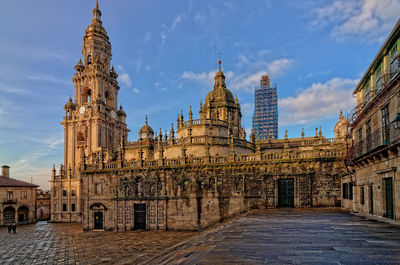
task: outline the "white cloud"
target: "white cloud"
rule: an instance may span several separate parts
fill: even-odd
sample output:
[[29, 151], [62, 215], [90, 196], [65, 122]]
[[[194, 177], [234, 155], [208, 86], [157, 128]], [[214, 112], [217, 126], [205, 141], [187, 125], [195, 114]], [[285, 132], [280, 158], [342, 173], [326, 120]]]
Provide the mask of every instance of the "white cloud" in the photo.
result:
[[162, 44], [166, 44], [166, 40], [169, 34], [176, 30], [179, 24], [183, 21], [184, 15], [182, 14], [178, 14], [173, 20], [170, 26], [165, 25], [167, 24], [162, 24], [161, 26], [162, 30], [160, 34]]
[[150, 42], [152, 38], [152, 33], [151, 32], [147, 32], [143, 38], [143, 42], [146, 43]]
[[132, 91], [136, 94], [140, 94], [141, 92], [139, 89], [135, 88], [133, 88]]
[[130, 87], [132, 84], [132, 82], [128, 73], [121, 73], [118, 78], [118, 80], [121, 84], [122, 83], [128, 87]]
[[329, 69], [328, 70], [324, 70], [312, 72], [307, 73], [305, 76], [305, 78], [310, 78], [321, 75], [326, 75], [331, 73], [333, 71]]
[[[269, 63], [267, 62], [263, 62], [264, 68], [265, 70], [257, 71], [252, 73], [240, 74], [238, 75], [231, 71], [226, 72], [225, 74], [227, 86], [232, 90], [241, 91], [252, 92], [256, 86], [258, 86], [262, 75], [268, 73], [272, 79], [283, 75], [293, 64], [293, 60], [291, 59], [282, 58], [273, 61]], [[184, 71], [180, 78], [188, 81], [193, 81], [201, 83], [209, 87], [213, 85], [216, 72], [215, 70], [208, 72], [201, 72], [197, 73], [190, 71]]]
[[297, 96], [280, 99], [278, 103], [279, 109], [279, 125], [286, 125], [305, 124], [336, 117], [336, 116], [340, 109], [347, 110], [351, 110], [355, 105], [355, 100], [352, 96], [352, 92], [359, 80], [336, 78], [334, 78], [324, 83], [314, 83], [309, 87], [300, 92]]
[[39, 47], [33, 47], [31, 43], [24, 45], [13, 43], [7, 43], [0, 44], [0, 50], [6, 54], [11, 54], [12, 58], [16, 58], [31, 59], [36, 61], [49, 60], [58, 60], [64, 62], [70, 63], [71, 61], [72, 55], [64, 51], [60, 51], [52, 50], [47, 48]]
[[23, 95], [25, 94], [29, 94], [29, 91], [24, 89], [13, 87], [2, 84], [0, 84], [0, 92], [4, 93], [15, 94]]
[[161, 85], [163, 84], [160, 82], [155, 82], [154, 85], [155, 88], [159, 89], [159, 90], [164, 92], [168, 90], [168, 89]]
[[205, 72], [196, 73], [191, 71], [184, 71], [182, 75], [181, 74], [181, 79], [194, 81], [207, 85], [212, 85], [216, 72], [217, 71], [211, 71], [207, 73]]
[[265, 74], [265, 71], [261, 71], [251, 74], [240, 74], [242, 75], [235, 76], [230, 80], [228, 80], [229, 87], [233, 90], [240, 91], [242, 91], [253, 92], [255, 87], [259, 85], [260, 81], [262, 75]]
[[292, 59], [282, 58], [283, 59], [278, 59], [268, 64], [267, 68], [267, 72], [270, 76], [275, 78], [283, 75], [292, 65], [294, 61]]
[[117, 68], [118, 71], [120, 71], [120, 73], [118, 77], [118, 82], [123, 84], [128, 87], [130, 87], [132, 85], [132, 81], [129, 75], [126, 71], [124, 67], [122, 65], [118, 65]]
[[[226, 82], [228, 87], [233, 90], [239, 91], [243, 91], [252, 92], [257, 85], [258, 87], [262, 75], [267, 74], [272, 78], [275, 78], [281, 76], [292, 66], [294, 61], [292, 59], [282, 58], [283, 59], [278, 59], [269, 63], [267, 62], [260, 63], [259, 68], [262, 68], [266, 70], [257, 71], [252, 73], [240, 74], [238, 75], [231, 71], [224, 73]], [[213, 70], [209, 72], [200, 72], [198, 73], [190, 71], [184, 71], [180, 78], [186, 81], [192, 81], [204, 84], [208, 87], [212, 86], [214, 83], [214, 78], [217, 70]], [[242, 57], [239, 56], [239, 60], [244, 61], [246, 60], [244, 56]]]
[[381, 41], [393, 27], [399, 18], [400, 8], [400, 1], [396, 0], [335, 0], [328, 5], [314, 9], [313, 13], [317, 16], [311, 24], [314, 27], [323, 27], [328, 25], [332, 25], [331, 34], [332, 36], [341, 40], [353, 36], [360, 36], [370, 40], [376, 40]]
[[43, 74], [39, 75], [35, 75], [27, 76], [27, 79], [34, 81], [46, 82], [50, 82], [64, 85], [68, 85], [68, 86], [72, 85], [72, 81], [69, 81], [58, 78], [51, 75]]
[[141, 70], [143, 63], [143, 58], [140, 56], [139, 56], [134, 60], [134, 64], [136, 72], [139, 72]]

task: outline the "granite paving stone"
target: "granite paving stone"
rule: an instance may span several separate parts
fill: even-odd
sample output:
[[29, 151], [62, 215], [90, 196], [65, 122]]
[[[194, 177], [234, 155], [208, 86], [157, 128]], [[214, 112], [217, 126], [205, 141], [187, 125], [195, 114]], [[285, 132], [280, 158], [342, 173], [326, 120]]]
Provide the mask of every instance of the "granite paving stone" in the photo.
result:
[[135, 231], [113, 232], [106, 231], [92, 232], [83, 232], [81, 224], [76, 223], [62, 224], [61, 223], [55, 224], [44, 222], [39, 222], [35, 224], [17, 226], [17, 234], [9, 234], [6, 227], [0, 227], [0, 264], [72, 264], [76, 265], [81, 264], [136, 264], [142, 262], [151, 257], [156, 253], [185, 240], [199, 233], [198, 232], [155, 231]]
[[[218, 230], [210, 232], [208, 236], [204, 235], [195, 236], [192, 240], [180, 245], [167, 253], [159, 254], [142, 264], [364, 264], [400, 264], [400, 226], [371, 220], [334, 209], [315, 208], [313, 209], [286, 209], [252, 210], [247, 214], [220, 226]], [[193, 246], [197, 246], [198, 251], [192, 252]], [[212, 245], [212, 250], [206, 247]]]
[[0, 264], [200, 264], [364, 264], [400, 264], [400, 226], [370, 220], [333, 209], [287, 209], [253, 210], [246, 214], [200, 232], [168, 231], [83, 232], [81, 224], [53, 224], [42, 222], [30, 225], [19, 226], [16, 234], [8, 234], [6, 228], [0, 228]]

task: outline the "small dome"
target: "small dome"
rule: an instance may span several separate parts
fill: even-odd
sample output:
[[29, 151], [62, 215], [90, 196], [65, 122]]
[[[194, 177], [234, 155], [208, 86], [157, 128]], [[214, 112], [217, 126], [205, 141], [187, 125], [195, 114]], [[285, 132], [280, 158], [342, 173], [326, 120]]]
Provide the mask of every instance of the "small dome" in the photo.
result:
[[88, 27], [85, 32], [85, 34], [84, 39], [90, 36], [99, 36], [106, 40], [108, 42], [109, 42], [109, 38], [107, 33], [103, 26], [102, 27], [101, 15], [102, 15], [98, 5], [98, 3], [96, 0], [96, 5], [92, 12], [93, 14], [92, 22]]
[[209, 102], [210, 100], [216, 102], [224, 102], [231, 103], [235, 104], [235, 100], [232, 93], [229, 89], [225, 88], [218, 88], [220, 89], [215, 89], [208, 93], [205, 99], [205, 102]]
[[125, 112], [122, 107], [121, 105], [120, 108], [117, 112], [118, 115], [121, 116], [125, 116], [126, 117], [127, 116]]
[[140, 129], [139, 134], [139, 138], [153, 138], [154, 134], [154, 132], [152, 128], [148, 125], [148, 121], [147, 116], [146, 114], [146, 121], [144, 126]]
[[67, 103], [66, 103], [64, 108], [67, 109], [75, 109], [75, 104], [73, 102], [71, 97], [70, 97]]

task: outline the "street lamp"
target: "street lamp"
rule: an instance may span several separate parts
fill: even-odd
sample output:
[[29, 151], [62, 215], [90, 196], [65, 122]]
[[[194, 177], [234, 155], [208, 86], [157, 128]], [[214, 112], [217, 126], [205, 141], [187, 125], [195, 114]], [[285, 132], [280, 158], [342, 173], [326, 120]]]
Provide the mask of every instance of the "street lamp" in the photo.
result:
[[400, 129], [400, 113], [397, 113], [397, 114], [393, 121], [394, 125], [394, 126], [396, 129]]

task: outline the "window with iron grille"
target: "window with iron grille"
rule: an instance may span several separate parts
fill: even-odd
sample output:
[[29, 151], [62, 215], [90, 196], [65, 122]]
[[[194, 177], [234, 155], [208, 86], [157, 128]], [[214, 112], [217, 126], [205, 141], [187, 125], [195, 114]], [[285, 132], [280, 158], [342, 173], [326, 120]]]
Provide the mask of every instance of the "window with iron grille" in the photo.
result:
[[387, 105], [381, 110], [382, 116], [382, 140], [383, 140], [382, 144], [385, 145], [389, 144], [390, 143], [390, 139], [389, 135], [390, 131], [389, 109], [389, 105]]
[[381, 66], [377, 69], [376, 74], [376, 88], [378, 94], [382, 88], [383, 81], [382, 74], [382, 68]]
[[390, 75], [392, 78], [397, 74], [399, 67], [398, 54], [397, 45], [396, 43], [390, 52], [391, 62], [390, 71]]
[[365, 104], [369, 103], [371, 94], [370, 91], [370, 82], [368, 81], [366, 85], [364, 90], [364, 94]]
[[371, 150], [371, 120], [369, 120], [365, 123], [366, 135], [366, 150], [367, 152]]

